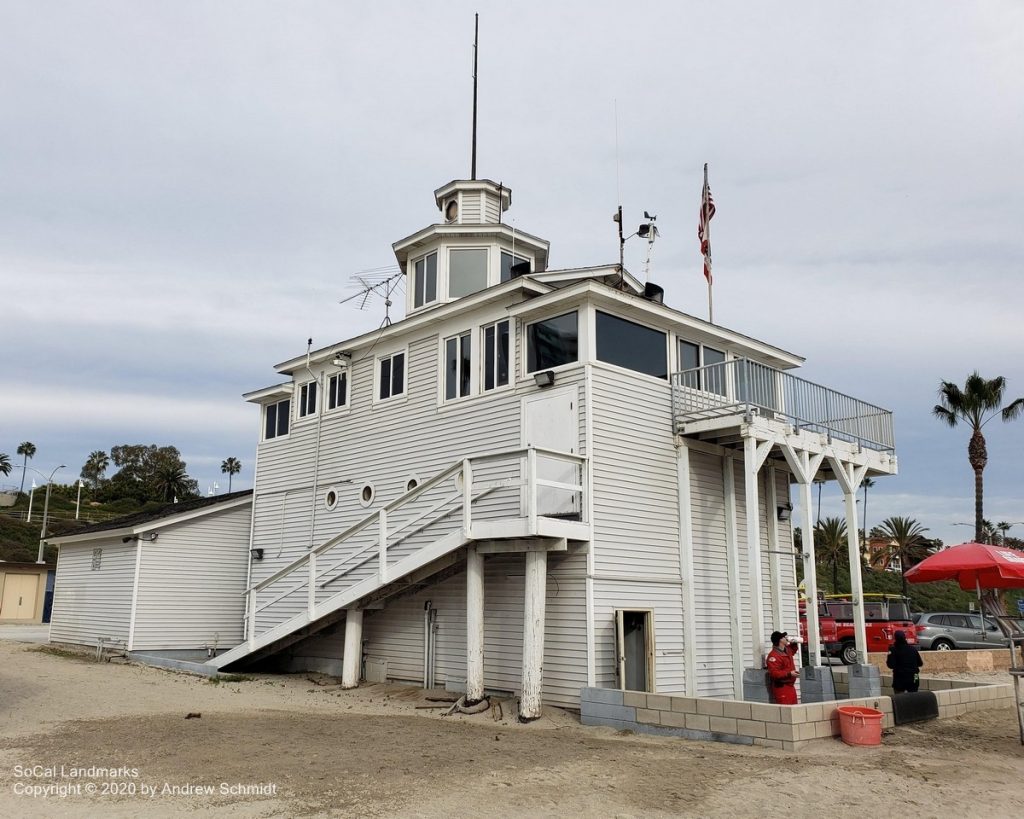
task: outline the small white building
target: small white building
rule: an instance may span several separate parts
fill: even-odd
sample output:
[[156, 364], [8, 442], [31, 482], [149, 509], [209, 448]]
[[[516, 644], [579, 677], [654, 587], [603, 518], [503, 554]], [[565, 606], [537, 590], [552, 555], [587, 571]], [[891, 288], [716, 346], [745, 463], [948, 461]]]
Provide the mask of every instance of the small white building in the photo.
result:
[[217, 651], [237, 645], [242, 639], [252, 506], [251, 490], [171, 504], [158, 510], [91, 526], [69, 535], [51, 537], [48, 542], [59, 547], [50, 630], [50, 642], [96, 646], [115, 646], [128, 651], [202, 660]]
[[[283, 656], [289, 666], [340, 664], [346, 685], [366, 677], [465, 688], [471, 700], [487, 689], [520, 693], [522, 718], [536, 717], [542, 701], [574, 707], [584, 686], [743, 698], [744, 669], [759, 669], [770, 631], [798, 629], [790, 486], [801, 492], [804, 532], [811, 531], [811, 487], [814, 479], [838, 480], [846, 497], [856, 589], [860, 580], [854, 493], [864, 476], [896, 472], [891, 413], [792, 375], [803, 359], [771, 344], [671, 308], [618, 265], [549, 271], [547, 242], [503, 222], [511, 190], [488, 180], [456, 180], [434, 192], [443, 219], [395, 243], [394, 251], [406, 282], [406, 318], [371, 332], [298, 355], [276, 366], [284, 381], [248, 394], [261, 413], [254, 497], [251, 565], [244, 642], [210, 662], [220, 669]], [[813, 546], [804, 539], [808, 595], [815, 594]]]

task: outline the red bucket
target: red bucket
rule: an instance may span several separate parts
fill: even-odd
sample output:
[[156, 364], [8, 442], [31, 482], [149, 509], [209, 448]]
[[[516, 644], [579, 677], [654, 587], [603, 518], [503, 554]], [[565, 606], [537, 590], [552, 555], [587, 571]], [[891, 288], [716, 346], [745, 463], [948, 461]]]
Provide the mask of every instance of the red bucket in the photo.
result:
[[842, 706], [837, 709], [839, 714], [841, 737], [846, 744], [858, 746], [866, 746], [881, 745], [881, 740], [883, 713], [875, 709], [862, 706]]

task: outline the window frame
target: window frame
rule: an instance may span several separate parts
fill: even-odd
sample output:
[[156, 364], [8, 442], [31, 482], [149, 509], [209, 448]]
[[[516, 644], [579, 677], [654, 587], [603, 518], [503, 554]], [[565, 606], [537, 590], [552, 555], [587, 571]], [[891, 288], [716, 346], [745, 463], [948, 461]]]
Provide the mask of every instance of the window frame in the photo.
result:
[[[409, 383], [409, 364], [408, 347], [402, 347], [379, 355], [375, 357], [374, 376], [373, 403], [378, 404], [389, 402], [406, 397], [408, 393]], [[381, 372], [382, 364], [386, 361], [391, 362], [391, 371], [389, 375], [389, 386], [394, 380], [394, 360], [397, 356], [401, 356], [403, 361], [402, 388], [400, 392], [391, 392], [386, 396], [381, 396], [382, 383]]]
[[[515, 323], [513, 317], [506, 317], [483, 325], [479, 329], [480, 336], [479, 347], [480, 370], [479, 375], [480, 395], [492, 393], [514, 386], [515, 376]], [[506, 332], [508, 342], [505, 378], [505, 383], [498, 383], [498, 341], [500, 337], [498, 329], [501, 324], [508, 324]], [[487, 332], [490, 328], [494, 330], [494, 351], [493, 360], [495, 383], [492, 387], [487, 387], [487, 366], [492, 363], [487, 353]]]
[[[413, 310], [421, 309], [440, 302], [441, 282], [439, 255], [441, 248], [436, 248], [408, 262], [409, 263], [412, 282], [410, 290], [411, 306]], [[427, 261], [432, 255], [434, 259], [434, 294], [432, 299], [426, 299], [427, 290], [426, 283], [429, 275], [427, 269]], [[424, 266], [423, 300], [421, 303], [417, 303], [418, 277], [417, 265], [422, 262]]]
[[[320, 392], [318, 380], [314, 379], [298, 385], [298, 398], [295, 402], [296, 421], [307, 419], [317, 415], [319, 408], [319, 394]], [[312, 402], [309, 398], [310, 388], [312, 388]], [[310, 409], [310, 403], [313, 403]]]
[[[262, 409], [261, 440], [267, 442], [287, 438], [291, 430], [291, 409], [292, 397], [288, 396], [263, 405]], [[268, 417], [272, 407], [275, 412], [275, 426], [278, 430], [272, 435], [268, 435], [267, 425]], [[280, 412], [280, 405], [287, 402], [289, 405], [284, 412]], [[285, 428], [283, 432], [279, 431], [283, 417]]]
[[697, 348], [698, 364], [696, 369], [701, 370], [697, 389], [702, 392], [706, 392], [724, 397], [728, 397], [731, 392], [728, 382], [723, 385], [724, 392], [720, 392], [714, 389], [710, 389], [704, 384], [705, 378], [703, 368], [710, 365], [706, 363], [705, 354], [706, 348], [716, 353], [721, 353], [723, 359], [719, 362], [712, 362], [712, 364], [724, 364], [733, 359], [728, 350], [704, 344], [676, 334], [675, 357], [676, 373], [695, 368], [682, 367], [681, 345], [685, 344]]
[[[612, 312], [608, 309], [595, 308], [593, 315], [594, 361], [596, 363], [645, 376], [668, 383], [671, 379], [670, 342], [670, 332], [664, 329], [640, 322]], [[635, 327], [661, 336], [664, 356], [664, 364], [666, 372], [664, 376], [657, 375], [601, 358], [598, 348], [600, 325], [602, 315], [612, 320], [631, 325]]]
[[[474, 339], [477, 334], [473, 327], [441, 338], [441, 360], [442, 376], [440, 380], [441, 399], [443, 403], [451, 403], [476, 395], [478, 384], [475, 372], [479, 348]], [[455, 342], [456, 371], [455, 395], [449, 397], [448, 392], [450, 372], [448, 347], [451, 342]], [[463, 357], [463, 345], [468, 343], [469, 351], [468, 362]], [[463, 384], [465, 384], [465, 392], [460, 391]]]
[[[492, 285], [492, 277], [491, 272], [492, 262], [491, 245], [474, 245], [448, 244], [443, 247], [446, 253], [445, 262], [444, 288], [446, 300], [450, 302], [469, 297], [486, 289]], [[484, 255], [484, 282], [482, 287], [457, 296], [452, 294], [452, 255], [456, 253], [468, 252], [483, 251]]]
[[[524, 348], [523, 365], [524, 377], [529, 376], [536, 372], [551, 370], [557, 371], [564, 368], [579, 365], [587, 348], [581, 348], [581, 337], [584, 344], [588, 344], [585, 324], [583, 320], [583, 308], [575, 306], [570, 309], [526, 323], [523, 327], [523, 338]], [[531, 369], [531, 356], [532, 346], [530, 337], [531, 329], [535, 326], [544, 322], [555, 320], [570, 315], [576, 315], [576, 359], [558, 364], [541, 366]]]
[[[327, 380], [327, 387], [325, 391], [325, 396], [327, 400], [324, 409], [325, 413], [332, 413], [348, 409], [349, 405], [351, 391], [349, 381], [349, 370], [346, 368], [330, 375]], [[345, 389], [345, 400], [332, 406], [330, 404], [333, 397], [332, 392], [332, 382], [336, 379], [344, 379]]]

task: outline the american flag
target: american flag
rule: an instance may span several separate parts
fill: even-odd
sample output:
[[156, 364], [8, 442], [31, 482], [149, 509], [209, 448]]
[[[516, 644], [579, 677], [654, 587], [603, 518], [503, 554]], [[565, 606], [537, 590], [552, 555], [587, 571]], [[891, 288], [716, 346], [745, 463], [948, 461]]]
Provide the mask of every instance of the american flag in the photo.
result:
[[712, 263], [710, 237], [710, 221], [716, 211], [715, 206], [707, 179], [707, 164], [704, 168], [704, 181], [700, 212], [700, 218], [697, 233], [700, 243], [701, 252], [704, 258], [704, 274], [710, 286], [712, 282]]

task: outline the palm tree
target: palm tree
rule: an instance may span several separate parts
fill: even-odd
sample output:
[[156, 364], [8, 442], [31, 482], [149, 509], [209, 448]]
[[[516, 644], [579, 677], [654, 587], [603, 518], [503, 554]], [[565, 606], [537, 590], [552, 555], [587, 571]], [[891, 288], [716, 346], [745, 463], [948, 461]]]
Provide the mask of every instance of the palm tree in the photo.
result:
[[236, 457], [229, 457], [222, 462], [221, 469], [222, 473], [228, 474], [229, 478], [229, 493], [231, 492], [232, 476], [239, 473], [242, 467], [241, 463]]
[[13, 468], [8, 455], [0, 452], [0, 474], [9, 475]]
[[153, 486], [167, 503], [175, 502], [177, 495], [188, 495], [190, 479], [183, 465], [170, 463], [159, 467], [153, 477]]
[[963, 389], [951, 382], [942, 382], [939, 391], [940, 404], [934, 406], [933, 414], [953, 428], [961, 421], [970, 426], [972, 432], [968, 447], [968, 459], [975, 475], [975, 540], [983, 543], [984, 533], [983, 494], [983, 472], [988, 460], [986, 442], [981, 428], [998, 414], [1006, 421], [1013, 420], [1024, 412], [1024, 398], [1017, 398], [1001, 409], [1007, 379], [1001, 376], [987, 380], [976, 371], [967, 378]]
[[23, 457], [23, 468], [21, 484], [19, 489], [19, 493], [23, 493], [24, 484], [27, 471], [27, 460], [33, 458], [36, 452], [36, 447], [32, 442], [26, 441], [20, 444], [15, 452]]
[[896, 516], [884, 520], [879, 528], [883, 537], [889, 541], [888, 550], [890, 559], [899, 559], [903, 597], [907, 597], [907, 582], [904, 574], [910, 566], [920, 560], [926, 547], [926, 540], [923, 533], [929, 530], [913, 519]]
[[110, 458], [106, 452], [98, 449], [90, 454], [81, 471], [80, 476], [91, 482], [94, 488], [97, 488], [110, 462]]
[[831, 566], [832, 572], [832, 587], [833, 593], [838, 593], [838, 567], [847, 557], [847, 527], [844, 519], [837, 517], [827, 517], [815, 527], [814, 538], [817, 558], [827, 566]]

